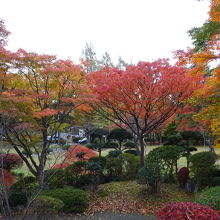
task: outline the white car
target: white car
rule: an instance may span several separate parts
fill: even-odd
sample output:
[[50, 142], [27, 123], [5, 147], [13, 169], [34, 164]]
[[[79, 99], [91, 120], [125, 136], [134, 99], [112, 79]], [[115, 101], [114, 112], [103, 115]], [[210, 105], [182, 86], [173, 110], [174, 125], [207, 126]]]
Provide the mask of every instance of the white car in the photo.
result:
[[86, 137], [84, 138], [79, 140], [78, 143], [83, 144], [87, 143], [88, 139]]

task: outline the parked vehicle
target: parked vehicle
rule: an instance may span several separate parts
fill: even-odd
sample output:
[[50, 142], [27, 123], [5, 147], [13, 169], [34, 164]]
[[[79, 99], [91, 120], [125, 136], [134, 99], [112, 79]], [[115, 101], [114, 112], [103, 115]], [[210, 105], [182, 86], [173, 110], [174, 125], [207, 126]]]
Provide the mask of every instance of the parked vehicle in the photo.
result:
[[84, 144], [88, 143], [88, 139], [85, 137], [81, 139], [78, 141], [78, 143], [83, 144]]

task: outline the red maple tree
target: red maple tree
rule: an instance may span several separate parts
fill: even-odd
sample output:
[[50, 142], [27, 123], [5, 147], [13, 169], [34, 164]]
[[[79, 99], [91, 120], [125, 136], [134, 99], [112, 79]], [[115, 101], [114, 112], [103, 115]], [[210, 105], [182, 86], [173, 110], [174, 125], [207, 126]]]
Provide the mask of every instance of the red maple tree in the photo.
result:
[[144, 166], [144, 148], [143, 137], [156, 129], [177, 112], [183, 102], [191, 96], [193, 92], [200, 84], [199, 77], [194, 77], [187, 75], [187, 69], [177, 65], [171, 66], [167, 60], [161, 59], [153, 62], [140, 62], [136, 65], [127, 66], [125, 70], [120, 70], [116, 68], [110, 68], [108, 67], [96, 72], [89, 74], [87, 78], [91, 90], [95, 97], [90, 104], [96, 112], [105, 118], [115, 123], [120, 127], [125, 125], [127, 127], [131, 130], [138, 141], [138, 148], [140, 151], [140, 157], [141, 165]]

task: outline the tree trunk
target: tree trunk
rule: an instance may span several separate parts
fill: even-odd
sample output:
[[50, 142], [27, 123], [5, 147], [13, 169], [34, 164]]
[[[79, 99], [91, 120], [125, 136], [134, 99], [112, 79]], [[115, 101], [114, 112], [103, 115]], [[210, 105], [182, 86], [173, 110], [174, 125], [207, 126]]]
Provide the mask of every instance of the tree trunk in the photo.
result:
[[137, 137], [136, 136], [135, 134], [134, 137], [134, 142], [136, 150], [138, 155], [140, 155], [140, 148], [138, 142], [139, 142]]
[[143, 135], [140, 135], [138, 138], [139, 145], [140, 151], [140, 156], [139, 154], [140, 158], [140, 164], [142, 168], [144, 165], [144, 146]]

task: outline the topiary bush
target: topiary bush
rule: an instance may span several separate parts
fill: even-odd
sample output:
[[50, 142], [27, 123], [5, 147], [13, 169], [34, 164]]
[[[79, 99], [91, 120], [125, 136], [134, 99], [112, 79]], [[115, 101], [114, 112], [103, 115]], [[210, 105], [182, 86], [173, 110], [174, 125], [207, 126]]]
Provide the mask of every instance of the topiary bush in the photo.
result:
[[32, 176], [25, 176], [27, 177], [22, 176], [11, 186], [11, 190], [14, 191], [21, 191], [26, 193], [31, 190], [36, 188], [38, 185], [38, 183], [36, 177]]
[[184, 187], [186, 183], [189, 178], [189, 169], [187, 167], [183, 167], [178, 171], [177, 175], [177, 179], [181, 187]]
[[131, 133], [125, 129], [121, 128], [115, 128], [111, 130], [107, 138], [109, 140], [116, 140], [118, 144], [118, 147], [117, 145], [116, 149], [121, 150], [124, 142], [128, 141], [126, 140], [131, 140], [133, 137]]
[[41, 195], [34, 201], [32, 205], [32, 209], [33, 209], [35, 213], [40, 214], [46, 215], [57, 214], [64, 206], [64, 204], [62, 200], [48, 196], [45, 196]]
[[213, 180], [213, 186], [220, 186], [220, 177], [214, 177]]
[[113, 158], [116, 157], [118, 157], [121, 153], [122, 155], [122, 151], [120, 150], [112, 150], [114, 151], [109, 151], [108, 156]]
[[91, 161], [99, 163], [103, 171], [104, 169], [106, 164], [106, 160], [108, 160], [104, 157], [93, 157], [89, 159], [88, 162], [93, 162]]
[[196, 197], [195, 201], [200, 204], [211, 207], [212, 208], [216, 210], [220, 210], [220, 186], [215, 186], [217, 187], [212, 187], [204, 190], [200, 193], [196, 195]]
[[147, 184], [149, 187], [149, 191], [152, 193], [157, 193], [159, 190], [159, 184], [161, 180], [161, 168], [159, 164], [155, 163], [146, 163], [144, 167], [143, 167], [138, 171], [137, 178], [137, 182], [140, 184]]
[[6, 169], [6, 170], [10, 171], [12, 169], [20, 167], [23, 165], [23, 161], [20, 157], [19, 155], [12, 153], [9, 153], [5, 154], [1, 154], [0, 157], [0, 168]]
[[140, 165], [139, 158], [136, 156], [131, 154], [125, 153], [123, 154], [121, 154], [117, 157], [108, 157], [107, 161], [106, 162], [106, 167], [107, 179], [108, 177], [109, 181], [118, 180], [124, 181], [125, 180], [130, 180], [135, 179], [137, 173], [140, 167]]
[[168, 176], [173, 176], [174, 172], [177, 173], [177, 162], [179, 158], [180, 158], [183, 151], [182, 147], [178, 146], [160, 146], [162, 147], [158, 147], [150, 151], [146, 157], [145, 161], [151, 163], [157, 163], [161, 166], [163, 173], [168, 174], [170, 175]]
[[132, 141], [126, 141], [128, 142], [124, 143], [123, 147], [124, 145], [124, 147], [129, 149], [134, 148], [135, 148], [135, 143]]
[[201, 189], [207, 186], [211, 186], [213, 182], [213, 175], [215, 168], [215, 163], [217, 158], [216, 155], [210, 152], [200, 152], [193, 155], [191, 155], [189, 159], [190, 163], [190, 170], [193, 176], [197, 182], [199, 186], [200, 190]]
[[120, 156], [122, 160], [122, 180], [133, 180], [135, 179], [139, 169], [140, 169], [140, 164], [139, 157], [132, 154], [126, 153], [124, 153]]
[[26, 156], [31, 156], [33, 153], [34, 152], [30, 149], [25, 149], [27, 150], [22, 150], [22, 154], [24, 154]]
[[58, 169], [47, 170], [48, 178], [48, 185], [50, 189], [61, 188], [68, 184], [67, 183], [66, 172], [65, 173], [64, 169], [56, 168]]
[[8, 200], [11, 207], [13, 208], [17, 206], [23, 205], [24, 207], [27, 203], [27, 197], [26, 193], [22, 192], [12, 192], [9, 197]]
[[93, 161], [89, 161], [87, 164], [87, 171], [88, 171], [91, 178], [91, 182], [93, 187], [92, 186], [92, 191], [95, 192], [98, 190], [98, 186], [100, 183], [100, 174], [102, 170], [102, 168], [99, 162]]
[[123, 152], [126, 153], [132, 154], [136, 156], [138, 156], [138, 154], [136, 150], [127, 150]]
[[177, 203], [172, 203], [168, 204], [164, 207], [158, 211], [157, 215], [157, 219], [160, 220], [190, 220], [188, 219], [195, 220], [219, 220], [220, 218], [217, 212], [216, 212], [210, 208], [193, 202], [175, 202]]
[[78, 161], [73, 164], [69, 166], [65, 169], [65, 175], [67, 183], [67, 185], [70, 185], [75, 187], [80, 188], [85, 185], [88, 184], [89, 184], [89, 177], [90, 176], [86, 175], [86, 167], [88, 162], [86, 161]]
[[180, 134], [174, 134], [169, 136], [168, 135], [167, 140], [162, 144], [165, 145], [178, 145], [178, 143], [182, 141], [183, 138], [182, 137]]
[[88, 199], [87, 195], [85, 191], [79, 189], [75, 189], [71, 187], [66, 187], [64, 188], [60, 188], [43, 192], [43, 195], [52, 197], [58, 199], [62, 200], [64, 204], [63, 211], [67, 212], [80, 213], [84, 212], [88, 205]]

